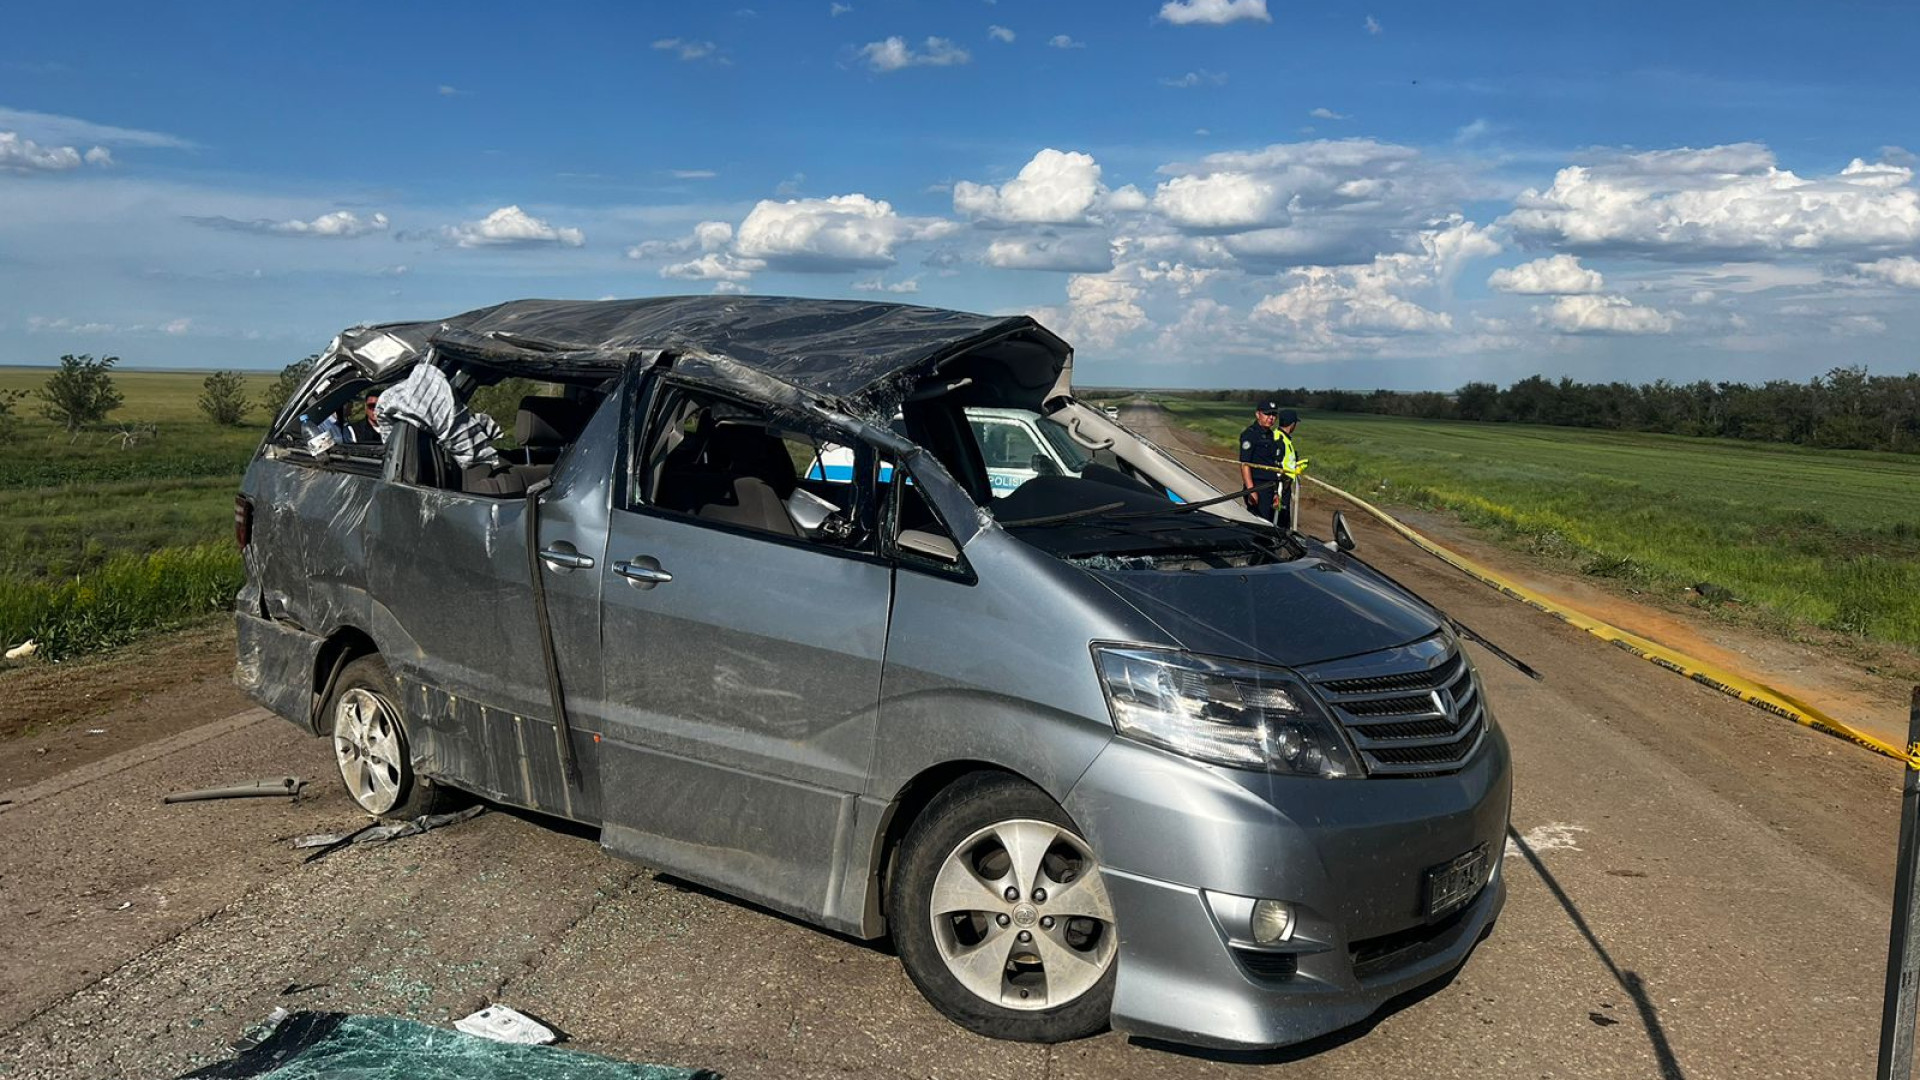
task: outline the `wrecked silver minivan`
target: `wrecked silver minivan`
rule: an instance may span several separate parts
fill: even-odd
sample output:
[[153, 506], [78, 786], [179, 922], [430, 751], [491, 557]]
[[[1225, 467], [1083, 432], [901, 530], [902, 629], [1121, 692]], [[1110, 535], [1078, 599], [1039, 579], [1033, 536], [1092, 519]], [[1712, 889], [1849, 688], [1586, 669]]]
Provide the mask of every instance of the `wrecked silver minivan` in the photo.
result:
[[[596, 827], [605, 849], [860, 939], [890, 938], [924, 996], [959, 1024], [994, 1037], [1057, 1042], [1106, 1027], [1214, 1047], [1277, 1047], [1352, 1024], [1460, 965], [1499, 913], [1510, 784], [1508, 751], [1460, 641], [1439, 614], [1335, 548], [1264, 524], [1160, 451], [1073, 397], [1069, 346], [1033, 320], [870, 303], [719, 296], [591, 302], [518, 301], [437, 321], [356, 328], [335, 340], [260, 447], [235, 508], [247, 579], [238, 601], [238, 680], [262, 704], [333, 742], [344, 782], [369, 813], [409, 817], [460, 791]], [[966, 409], [1023, 410], [1057, 427], [1091, 458], [1077, 474], [1039, 475], [996, 497]], [[357, 437], [308, 443], [300, 418], [329, 418]], [[810, 467], [827, 447], [851, 448], [852, 469], [832, 476]], [[516, 411], [511, 438], [474, 406]], [[356, 412], [370, 391], [381, 399], [371, 423]]]

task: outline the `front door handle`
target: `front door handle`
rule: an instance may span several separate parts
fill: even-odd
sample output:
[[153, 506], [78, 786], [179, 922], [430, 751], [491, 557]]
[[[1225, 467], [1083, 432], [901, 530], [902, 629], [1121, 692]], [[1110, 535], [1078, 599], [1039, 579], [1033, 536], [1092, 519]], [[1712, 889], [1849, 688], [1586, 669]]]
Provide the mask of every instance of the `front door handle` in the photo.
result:
[[556, 569], [571, 570], [592, 568], [595, 564], [592, 557], [567, 547], [551, 547], [540, 550], [539, 557], [550, 566]]
[[661, 567], [657, 560], [650, 556], [638, 556], [629, 561], [617, 561], [613, 567], [614, 571], [636, 587], [645, 589], [673, 581], [673, 576]]

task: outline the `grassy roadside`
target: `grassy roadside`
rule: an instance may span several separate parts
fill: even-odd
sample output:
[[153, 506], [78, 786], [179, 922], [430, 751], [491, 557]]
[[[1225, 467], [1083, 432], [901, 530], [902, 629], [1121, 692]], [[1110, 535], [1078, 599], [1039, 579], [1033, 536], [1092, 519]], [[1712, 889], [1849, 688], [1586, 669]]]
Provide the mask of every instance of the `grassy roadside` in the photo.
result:
[[[63, 657], [124, 644], [148, 633], [177, 627], [227, 607], [241, 582], [241, 564], [231, 539], [233, 498], [242, 472], [265, 428], [266, 413], [255, 408], [241, 427], [218, 427], [200, 415], [197, 402], [204, 373], [117, 371], [113, 377], [126, 402], [104, 423], [72, 436], [38, 415], [38, 402], [30, 397], [15, 406], [21, 421], [19, 438], [0, 449], [0, 516], [10, 527], [0, 534], [0, 648], [36, 639], [45, 657]], [[48, 368], [0, 368], [0, 390], [35, 390], [46, 381]], [[256, 401], [272, 383], [273, 375], [247, 376], [247, 393]]]
[[[1719, 586], [1741, 601], [1741, 617], [1787, 631], [1809, 627], [1906, 649], [1920, 648], [1920, 457], [1860, 451], [1827, 451], [1675, 436], [1314, 413], [1305, 415], [1297, 438], [1314, 476], [1381, 502], [1448, 512], [1501, 540], [1584, 574], [1634, 587], [1672, 591], [1701, 582]], [[1174, 420], [1228, 446], [1248, 420], [1242, 405], [1163, 401]]]

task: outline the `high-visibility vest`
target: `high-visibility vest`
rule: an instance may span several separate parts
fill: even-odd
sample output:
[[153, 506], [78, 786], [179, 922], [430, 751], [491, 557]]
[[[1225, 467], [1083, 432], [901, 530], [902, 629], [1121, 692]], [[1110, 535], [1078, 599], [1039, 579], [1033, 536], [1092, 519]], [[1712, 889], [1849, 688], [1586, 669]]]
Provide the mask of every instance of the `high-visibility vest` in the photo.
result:
[[1294, 445], [1288, 435], [1276, 425], [1272, 430], [1275, 439], [1283, 443], [1283, 451], [1279, 464], [1285, 475], [1291, 477], [1297, 475], [1299, 469]]

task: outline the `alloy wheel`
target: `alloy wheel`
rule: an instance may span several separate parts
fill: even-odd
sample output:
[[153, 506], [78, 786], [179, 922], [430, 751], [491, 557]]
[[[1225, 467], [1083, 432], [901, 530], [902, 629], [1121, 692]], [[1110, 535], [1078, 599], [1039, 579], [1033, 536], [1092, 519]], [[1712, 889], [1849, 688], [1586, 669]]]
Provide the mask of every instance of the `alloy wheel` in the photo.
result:
[[1023, 819], [1000, 822], [978, 830], [954, 848], [943, 861], [932, 888], [929, 909], [935, 944], [951, 975], [970, 992], [987, 1002], [1017, 1010], [1053, 1009], [1068, 1004], [1095, 987], [1112, 963], [1117, 945], [1112, 906], [1089, 845], [1069, 829], [1045, 821]]
[[350, 794], [363, 809], [375, 815], [388, 813], [399, 802], [405, 767], [405, 746], [399, 723], [389, 706], [381, 697], [363, 688], [352, 688], [341, 694], [335, 708], [333, 739], [339, 770]]

